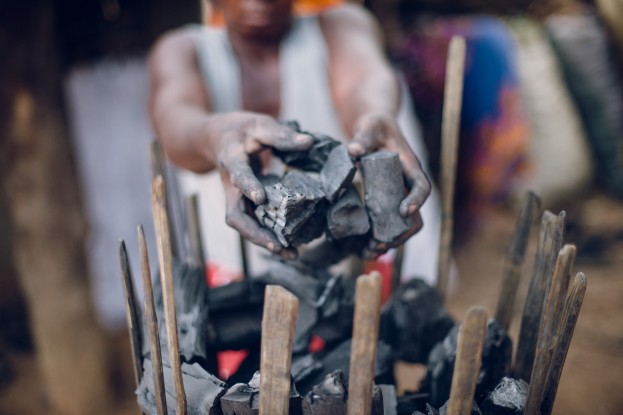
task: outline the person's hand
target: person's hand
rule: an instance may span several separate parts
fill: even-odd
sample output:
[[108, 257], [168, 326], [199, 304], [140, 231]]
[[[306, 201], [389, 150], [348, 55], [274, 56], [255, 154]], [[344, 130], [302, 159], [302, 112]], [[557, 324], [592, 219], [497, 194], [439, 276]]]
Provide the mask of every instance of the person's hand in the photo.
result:
[[279, 123], [269, 116], [246, 112], [229, 113], [223, 123], [223, 127], [214, 145], [219, 170], [226, 197], [226, 224], [235, 229], [246, 239], [258, 245], [266, 248], [273, 253], [288, 259], [294, 259], [297, 255], [296, 249], [283, 247], [272, 231], [260, 225], [247, 209], [246, 197], [256, 205], [266, 204], [266, 196], [264, 188], [253, 172], [250, 162], [250, 157], [258, 154], [266, 149], [274, 148], [284, 151], [304, 150], [310, 147], [313, 142], [312, 137], [306, 134], [300, 134], [290, 128]]
[[371, 259], [377, 257], [391, 248], [399, 246], [414, 234], [420, 230], [423, 225], [419, 210], [431, 191], [431, 185], [418, 160], [402, 134], [394, 116], [387, 114], [378, 114], [367, 114], [359, 118], [355, 125], [353, 139], [348, 146], [348, 151], [352, 157], [357, 158], [375, 151], [382, 150], [397, 152], [399, 155], [407, 185], [410, 187], [410, 191], [400, 204], [399, 213], [404, 217], [412, 217], [414, 226], [404, 233], [391, 244], [379, 242], [373, 239], [363, 253], [365, 257]]

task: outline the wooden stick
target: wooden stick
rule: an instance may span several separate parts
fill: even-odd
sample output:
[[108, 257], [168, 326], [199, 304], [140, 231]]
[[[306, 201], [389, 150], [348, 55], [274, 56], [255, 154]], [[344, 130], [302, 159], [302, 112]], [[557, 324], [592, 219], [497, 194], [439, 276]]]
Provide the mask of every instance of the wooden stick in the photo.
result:
[[580, 272], [576, 275], [571, 288], [571, 291], [565, 305], [552, 360], [551, 367], [545, 387], [545, 391], [541, 406], [541, 415], [547, 415], [551, 414], [554, 404], [559, 383], [567, 354], [583, 301], [587, 285], [587, 280], [584, 274]]
[[536, 345], [543, 306], [551, 280], [556, 259], [562, 244], [566, 214], [563, 210], [558, 216], [545, 210], [541, 223], [533, 272], [528, 293], [524, 307], [515, 363], [514, 372], [515, 377], [522, 379], [528, 382], [531, 376], [534, 361]]
[[153, 369], [154, 380], [153, 378], [157, 413], [159, 415], [167, 415], [166, 397], [160, 343], [159, 330], [154, 301], [148, 254], [145, 236], [143, 227], [139, 224], [138, 231], [139, 250], [141, 261], [142, 278], [144, 290], [144, 312], [149, 340], [150, 356]]
[[483, 349], [486, 335], [487, 318], [487, 312], [483, 307], [475, 306], [468, 309], [465, 319], [460, 328], [458, 343], [457, 354], [453, 374], [447, 415], [470, 415], [472, 410], [477, 381], [480, 373]]
[[501, 328], [508, 332], [512, 318], [517, 289], [519, 284], [527, 246], [536, 214], [540, 204], [539, 198], [533, 192], [528, 192], [518, 218], [514, 235], [506, 255], [504, 266], [504, 272], [500, 296], [495, 317]]
[[565, 245], [560, 251], [557, 259], [556, 266], [548, 296], [543, 312], [539, 332], [534, 363], [529, 384], [529, 390], [526, 403], [525, 414], [537, 414], [544, 396], [545, 388], [551, 364], [551, 359], [555, 345], [562, 312], [571, 270], [575, 258], [576, 248], [572, 245]]
[[381, 275], [377, 272], [373, 272], [368, 275], [361, 276], [357, 279], [352, 341], [349, 373], [348, 402], [347, 415], [367, 415], [371, 414], [374, 373], [376, 361], [378, 343], [381, 297]]
[[133, 369], [135, 382], [137, 387], [140, 383], [142, 376], [142, 337], [139, 311], [135, 294], [135, 290], [132, 275], [131, 267], [124, 240], [119, 240], [119, 253], [122, 275], [122, 279], [125, 297], [126, 314], [132, 352]]
[[164, 303], [165, 315], [165, 321], [167, 329], [167, 336], [171, 367], [173, 374], [175, 387], [176, 405], [176, 414], [182, 415], [186, 415], [186, 399], [182, 377], [177, 328], [174, 293], [173, 289], [172, 258], [170, 236], [168, 224], [165, 193], [165, 187], [163, 177], [159, 176], [154, 179], [152, 187], [152, 203], [154, 214], [154, 219], [162, 290]]
[[[169, 209], [170, 205], [168, 200], [166, 166], [164, 152], [159, 140], [155, 139], [151, 142], [150, 149], [150, 156], [152, 176], [152, 181], [156, 179], [158, 176], [162, 177], [164, 184], [164, 188], [165, 188], [163, 197], [165, 206]], [[170, 238], [171, 251], [173, 256], [178, 256], [179, 252], [176, 241]], [[175, 235], [172, 219], [168, 214], [167, 216], [168, 226], [170, 235]]]
[[291, 365], [292, 349], [299, 304], [298, 298], [282, 287], [275, 285], [266, 286], [263, 312], [262, 327], [260, 374], [260, 398], [259, 415], [287, 415], [289, 411], [290, 390], [291, 382]]
[[239, 240], [241, 260], [242, 271], [243, 275], [243, 279], [249, 278], [250, 276], [250, 272], [248, 262], [248, 255], [247, 248], [245, 243], [245, 239], [240, 235], [239, 236]]
[[465, 39], [459, 36], [453, 36], [450, 43], [447, 60], [442, 128], [441, 190], [442, 210], [437, 289], [443, 300], [447, 294], [451, 258], [453, 218], [454, 214], [453, 209], [459, 141], [459, 131], [461, 114], [465, 53]]
[[187, 223], [191, 245], [192, 256], [197, 265], [205, 269], [207, 266], [206, 257], [205, 257], [203, 240], [201, 232], [201, 224], [199, 212], [199, 194], [192, 194], [186, 198], [185, 202], [186, 208]]

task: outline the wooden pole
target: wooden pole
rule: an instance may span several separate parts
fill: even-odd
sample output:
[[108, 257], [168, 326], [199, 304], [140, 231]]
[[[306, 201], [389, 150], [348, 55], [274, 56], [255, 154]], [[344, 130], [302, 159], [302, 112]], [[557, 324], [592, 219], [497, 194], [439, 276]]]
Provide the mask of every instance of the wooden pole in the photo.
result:
[[[150, 151], [150, 156], [152, 175], [152, 180], [155, 180], [158, 176], [162, 177], [164, 184], [164, 204], [168, 212], [171, 205], [169, 204], [168, 195], [168, 191], [166, 165], [164, 151], [159, 140], [155, 139], [151, 142]], [[177, 242], [174, 237], [170, 237], [170, 243], [172, 255], [178, 257], [180, 252]], [[168, 227], [170, 235], [175, 235], [173, 223], [171, 215], [167, 214]]]
[[199, 212], [199, 194], [192, 194], [186, 198], [186, 210], [189, 234], [191, 245], [193, 261], [198, 262], [196, 263], [205, 270], [207, 267], [207, 263], [205, 255], [203, 240], [201, 233], [201, 224]]
[[291, 365], [292, 349], [298, 312], [299, 302], [298, 298], [281, 286], [271, 285], [266, 287], [263, 312], [262, 327], [260, 374], [260, 398], [259, 415], [287, 415], [289, 411], [290, 390], [291, 382]]
[[154, 214], [154, 219], [162, 290], [163, 294], [168, 345], [175, 389], [176, 403], [176, 415], [186, 415], [186, 399], [182, 377], [176, 317], [172, 269], [172, 256], [168, 216], [167, 212], [164, 181], [161, 175], [154, 179], [152, 187], [152, 203]]
[[351, 351], [349, 375], [348, 398], [348, 415], [367, 415], [371, 414], [374, 373], [376, 361], [378, 342], [381, 299], [381, 276], [377, 271], [368, 275], [360, 276], [357, 280]]
[[571, 270], [575, 258], [576, 248], [572, 245], [565, 245], [558, 255], [556, 266], [548, 296], [543, 312], [539, 330], [535, 359], [529, 384], [529, 390], [526, 403], [525, 414], [537, 414], [539, 410], [545, 391], [545, 387], [552, 362], [551, 358], [557, 341], [558, 328], [560, 323]]
[[545, 391], [541, 406], [541, 415], [547, 415], [551, 414], [554, 404], [559, 383], [567, 354], [577, 321], [583, 301], [587, 285], [587, 280], [584, 274], [580, 272], [576, 275], [572, 285], [570, 293], [565, 305], [556, 343], [553, 354], [551, 366], [545, 387]]
[[126, 314], [132, 352], [133, 369], [136, 387], [139, 386], [142, 376], [142, 337], [141, 324], [139, 314], [139, 310], [136, 297], [130, 262], [127, 252], [126, 246], [124, 240], [119, 240], [119, 255], [122, 274], [122, 280], [125, 297]]
[[465, 53], [465, 39], [459, 36], [453, 36], [450, 42], [446, 72], [442, 128], [441, 185], [442, 217], [441, 222], [441, 232], [439, 254], [437, 289], [442, 299], [446, 299], [447, 293], [451, 261], [453, 221], [454, 213], [453, 209], [459, 141], [459, 134], [462, 100]]
[[562, 244], [566, 214], [563, 210], [558, 216], [548, 211], [544, 211], [539, 233], [539, 238], [532, 277], [522, 316], [522, 320], [518, 342], [514, 370], [514, 376], [528, 382], [531, 376], [544, 301], [550, 284], [556, 259]]
[[460, 328], [457, 352], [453, 374], [447, 415], [470, 415], [472, 410], [476, 386], [480, 372], [484, 344], [486, 335], [487, 318], [487, 311], [482, 307], [476, 306], [471, 308], [467, 311], [465, 319]]
[[518, 218], [514, 235], [506, 255], [504, 266], [504, 272], [500, 296], [498, 302], [495, 318], [500, 326], [506, 331], [509, 329], [512, 317], [517, 289], [519, 284], [527, 246], [536, 214], [540, 204], [539, 198], [533, 192], [528, 192]]
[[146, 240], [143, 227], [139, 224], [138, 231], [139, 248], [141, 261], [142, 278], [144, 290], [144, 312], [149, 340], [150, 356], [153, 369], [155, 398], [156, 402], [157, 415], [167, 415], [167, 411], [165, 387], [163, 372], [162, 358], [160, 344], [159, 330], [154, 301], [152, 284]]

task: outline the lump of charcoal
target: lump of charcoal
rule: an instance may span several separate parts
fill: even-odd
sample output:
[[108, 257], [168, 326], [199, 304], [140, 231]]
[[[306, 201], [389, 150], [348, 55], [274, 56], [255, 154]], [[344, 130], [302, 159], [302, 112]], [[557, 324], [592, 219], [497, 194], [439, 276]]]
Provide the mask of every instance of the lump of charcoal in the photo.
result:
[[319, 172], [325, 164], [331, 151], [341, 144], [329, 136], [303, 131], [298, 128], [298, 123], [286, 123], [289, 127], [294, 129], [299, 132], [311, 135], [313, 139], [313, 144], [308, 150], [300, 151], [285, 151], [273, 149], [273, 153], [283, 161], [287, 165], [298, 168], [302, 170]]
[[[204, 415], [212, 415], [217, 413], [219, 398], [225, 394], [227, 385], [207, 372], [196, 363], [191, 365], [183, 363], [181, 367], [182, 371], [182, 378], [186, 395], [187, 410], [189, 414]], [[156, 415], [155, 392], [153, 382], [153, 367], [150, 359], [146, 357], [143, 361], [143, 376], [140, 384], [136, 392], [138, 403], [143, 413], [150, 415]], [[175, 413], [175, 400], [172, 370], [167, 362], [163, 361], [163, 372], [165, 385], [166, 405], [169, 413]]]
[[[505, 331], [501, 329], [495, 320], [490, 319], [487, 324], [487, 330], [485, 344], [483, 349], [481, 369], [476, 389], [476, 398], [479, 402], [483, 399], [486, 392], [494, 388], [502, 377], [508, 372], [511, 359], [512, 343]], [[444, 340], [436, 345], [431, 352], [428, 361], [428, 371], [422, 387], [424, 391], [429, 392], [431, 396], [430, 403], [435, 406], [440, 406], [449, 398], [453, 371], [454, 367], [459, 329], [458, 323], [450, 331]]]
[[347, 412], [347, 396], [346, 398], [347, 387], [345, 384], [343, 373], [339, 370], [335, 370], [327, 375], [319, 384], [313, 386], [312, 390], [306, 396], [303, 402], [303, 415], [324, 415], [328, 414], [337, 415], [345, 415]]
[[332, 150], [327, 159], [320, 173], [320, 177], [325, 196], [331, 203], [335, 202], [341, 190], [351, 183], [356, 171], [356, 168], [345, 146], [339, 145]]
[[378, 387], [381, 391], [383, 402], [383, 415], [397, 415], [397, 400], [396, 389], [394, 385], [384, 384], [382, 385], [378, 385]]
[[489, 392], [486, 398], [481, 405], [483, 412], [487, 415], [491, 414], [502, 415], [520, 415], [524, 413], [525, 406], [528, 392], [528, 385], [525, 381], [513, 379], [505, 376], [498, 384], [493, 391]]
[[402, 168], [397, 152], [381, 151], [362, 157], [361, 164], [365, 197], [365, 204], [372, 223], [372, 229], [373, 237], [379, 242], [392, 243], [415, 225], [412, 217], [404, 217], [400, 215], [399, 208], [400, 204], [406, 195], [405, 186], [402, 173]]
[[413, 415], [439, 415], [439, 411], [430, 405], [431, 404], [426, 403], [425, 408], [426, 409], [421, 411], [419, 410], [413, 412]]
[[[322, 234], [325, 212], [324, 204], [318, 204], [325, 198], [320, 182], [309, 175], [298, 171], [293, 171], [287, 173], [280, 182], [265, 186], [267, 201], [264, 205], [257, 206], [255, 210], [256, 217], [261, 224], [272, 230], [279, 240], [285, 246], [290, 246], [295, 239], [300, 244], [301, 239], [312, 239]], [[301, 232], [305, 224], [315, 215], [314, 228], [306, 228]]]
[[363, 203], [359, 195], [354, 186], [349, 186], [338, 200], [327, 209], [327, 228], [331, 236], [335, 239], [340, 239], [351, 236], [365, 235], [370, 229], [369, 219]]
[[[236, 384], [229, 389], [225, 395], [220, 398], [223, 415], [259, 415], [260, 374], [257, 370], [248, 384], [242, 383]], [[298, 393], [294, 385], [291, 383], [289, 413], [291, 415], [302, 415], [302, 398]]]
[[314, 355], [310, 354], [299, 356], [293, 356], [292, 360], [291, 371], [293, 381], [297, 384], [304, 381], [315, 374], [322, 369], [322, 364]]
[[[336, 370], [340, 370], [344, 375], [347, 384], [350, 364], [351, 340], [349, 339], [328, 351], [319, 353], [316, 356], [322, 365], [322, 370], [302, 381], [297, 384], [297, 388], [304, 394], [312, 390], [313, 386], [323, 381], [326, 376]], [[393, 384], [393, 362], [391, 359], [391, 348], [381, 341], [379, 341], [377, 353], [377, 358], [374, 379], [376, 383]]]
[[425, 363], [432, 348], [439, 342], [444, 339], [454, 325], [453, 320], [445, 310], [442, 302], [436, 290], [420, 279], [412, 279], [400, 286], [393, 295], [388, 303], [383, 309], [381, 316], [380, 331], [380, 338], [392, 347], [395, 354], [395, 358], [414, 363]]
[[423, 413], [426, 411], [426, 407], [429, 396], [427, 393], [405, 393], [405, 394], [397, 398], [397, 415], [411, 415], [415, 412], [419, 412]]

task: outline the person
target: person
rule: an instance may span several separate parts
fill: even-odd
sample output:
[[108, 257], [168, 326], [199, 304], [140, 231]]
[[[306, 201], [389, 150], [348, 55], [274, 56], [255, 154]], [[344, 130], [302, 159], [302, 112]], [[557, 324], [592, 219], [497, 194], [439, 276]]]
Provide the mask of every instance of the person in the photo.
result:
[[[258, 205], [266, 203], [266, 194], [251, 165], [258, 161], [263, 169], [270, 167], [270, 150], [304, 150], [312, 144], [311, 136], [293, 130], [277, 120], [296, 119], [304, 129], [323, 133], [346, 142], [351, 156], [357, 158], [378, 150], [398, 151], [409, 191], [400, 206], [400, 215], [415, 217], [414, 226], [391, 245], [372, 241], [364, 254], [371, 259], [404, 242], [422, 227], [420, 211], [432, 188], [420, 163], [398, 125], [397, 118], [401, 100], [398, 79], [383, 54], [380, 30], [371, 15], [358, 5], [342, 4], [314, 16], [296, 17], [292, 15], [293, 0], [222, 0], [220, 5], [226, 22], [226, 29], [190, 26], [167, 33], [155, 45], [148, 60], [152, 84], [149, 111], [153, 125], [171, 161], [180, 168], [180, 181], [184, 194], [196, 189], [205, 195], [202, 212], [219, 204], [213, 172], [211, 182], [202, 181], [205, 173], [218, 171], [223, 190], [225, 222], [249, 241], [289, 260], [298, 256], [295, 248], [282, 246], [273, 233], [262, 226], [245, 211], [244, 197]], [[223, 218], [204, 213], [201, 222], [223, 222]], [[222, 239], [207, 243], [211, 259], [212, 249], [224, 244]], [[221, 238], [220, 231], [207, 231], [214, 237]]]

